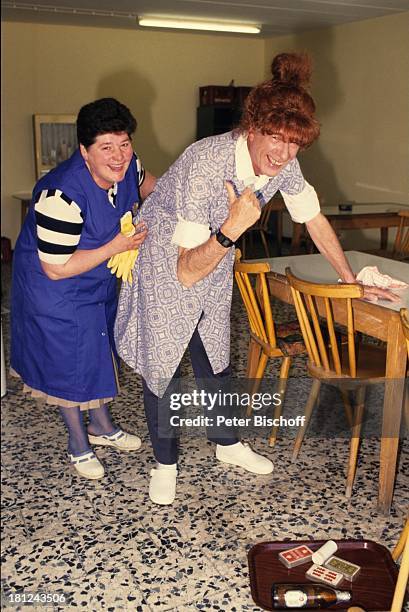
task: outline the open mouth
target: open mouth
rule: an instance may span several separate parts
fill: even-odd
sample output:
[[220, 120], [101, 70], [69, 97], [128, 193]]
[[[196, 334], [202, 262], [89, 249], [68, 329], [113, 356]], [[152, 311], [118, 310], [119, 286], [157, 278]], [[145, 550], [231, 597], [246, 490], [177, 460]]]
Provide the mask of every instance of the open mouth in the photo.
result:
[[274, 167], [280, 167], [284, 165], [284, 162], [280, 162], [276, 160], [268, 155], [267, 154], [267, 158], [270, 164]]

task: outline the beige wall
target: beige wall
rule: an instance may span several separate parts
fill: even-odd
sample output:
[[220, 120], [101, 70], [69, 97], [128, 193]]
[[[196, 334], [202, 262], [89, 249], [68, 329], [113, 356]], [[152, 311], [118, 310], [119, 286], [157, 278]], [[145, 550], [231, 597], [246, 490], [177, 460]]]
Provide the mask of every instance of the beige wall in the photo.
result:
[[312, 92], [316, 102], [318, 116], [322, 125], [320, 140], [299, 158], [304, 171], [328, 203], [337, 203], [340, 199], [363, 202], [397, 202], [409, 205], [409, 12], [377, 19], [368, 20], [302, 34], [268, 40], [266, 48], [266, 73], [268, 73], [270, 59], [278, 52], [289, 49], [307, 51], [313, 56], [314, 68]]
[[19, 202], [10, 196], [17, 191], [31, 190], [35, 179], [34, 168], [32, 126], [32, 113], [76, 113], [81, 105], [102, 96], [115, 96], [129, 106], [137, 118], [139, 125], [135, 138], [135, 147], [147, 168], [154, 173], [162, 173], [187, 145], [195, 140], [198, 86], [212, 84], [227, 84], [234, 78], [237, 85], [252, 85], [264, 78], [264, 40], [232, 36], [123, 30], [6, 22], [3, 26], [3, 150], [2, 233], [14, 241], [20, 228]]
[[3, 98], [2, 125], [3, 131], [2, 234], [15, 240], [20, 226], [19, 203], [10, 196], [17, 191], [31, 190], [34, 180], [34, 166], [31, 118], [34, 113], [76, 113], [81, 105], [100, 96], [116, 96], [130, 107], [140, 123], [134, 143], [147, 168], [160, 174], [195, 137], [198, 86], [210, 84], [227, 84], [233, 77], [237, 85], [253, 85], [268, 74], [270, 60], [277, 51], [305, 49], [312, 54], [315, 66], [313, 90], [322, 127], [322, 137], [300, 159], [305, 174], [328, 203], [344, 200], [409, 203], [409, 125], [408, 116], [409, 94], [409, 41], [408, 36], [409, 12], [388, 17], [335, 27], [289, 37], [280, 37], [268, 40], [200, 34], [152, 32], [5, 22], [3, 26]]

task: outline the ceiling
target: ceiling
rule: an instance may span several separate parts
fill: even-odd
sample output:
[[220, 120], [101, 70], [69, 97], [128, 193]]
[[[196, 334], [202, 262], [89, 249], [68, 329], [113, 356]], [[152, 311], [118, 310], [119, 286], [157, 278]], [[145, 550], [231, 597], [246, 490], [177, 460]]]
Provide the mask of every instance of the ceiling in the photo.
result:
[[103, 27], [137, 28], [136, 20], [138, 15], [150, 15], [244, 22], [257, 24], [262, 26], [261, 36], [290, 34], [362, 20], [375, 18], [409, 10], [409, 0], [173, 0], [46, 0], [27, 2], [1, 0], [2, 19], [35, 22], [74, 24]]

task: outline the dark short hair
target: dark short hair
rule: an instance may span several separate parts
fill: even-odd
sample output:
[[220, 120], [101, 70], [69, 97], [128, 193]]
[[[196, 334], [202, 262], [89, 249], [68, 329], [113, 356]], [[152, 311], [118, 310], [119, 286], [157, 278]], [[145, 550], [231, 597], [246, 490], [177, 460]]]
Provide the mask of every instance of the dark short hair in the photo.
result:
[[135, 132], [137, 124], [136, 120], [128, 108], [117, 100], [113, 98], [102, 98], [83, 106], [78, 113], [77, 122], [77, 134], [78, 142], [87, 148], [93, 144], [97, 136], [103, 134], [125, 132], [130, 136]]
[[246, 100], [244, 110], [239, 126], [239, 131], [257, 130], [264, 134], [278, 133], [303, 148], [310, 146], [319, 135], [320, 131], [319, 123], [315, 117], [315, 105], [313, 99], [307, 90], [311, 75], [311, 60], [305, 53], [282, 53], [275, 57], [271, 65], [272, 78], [255, 87], [250, 93]]

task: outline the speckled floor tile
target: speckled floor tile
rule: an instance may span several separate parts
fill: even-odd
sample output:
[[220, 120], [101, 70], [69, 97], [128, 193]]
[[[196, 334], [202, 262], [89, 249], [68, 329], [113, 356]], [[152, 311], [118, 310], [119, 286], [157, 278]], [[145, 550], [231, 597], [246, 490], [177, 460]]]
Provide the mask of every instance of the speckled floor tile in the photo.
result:
[[84, 572], [79, 557], [72, 542], [65, 537], [53, 537], [50, 533], [49, 537], [34, 543], [26, 543], [15, 546], [4, 546], [2, 552], [2, 575], [12, 589], [31, 592], [39, 590], [40, 584], [42, 588], [50, 582], [63, 586], [67, 580], [72, 580], [79, 577]]
[[237, 589], [226, 590], [225, 592], [214, 597], [209, 597], [193, 602], [189, 610], [197, 610], [221, 612], [258, 612], [262, 610], [255, 605], [248, 591], [243, 592], [238, 586]]
[[[247, 561], [248, 549], [258, 542], [298, 539], [357, 538], [373, 539], [391, 550], [396, 542], [409, 507], [409, 450], [407, 441], [401, 445], [392, 509], [388, 517], [381, 516], [376, 510], [379, 467], [379, 439], [371, 438], [362, 441], [358, 468], [352, 499], [345, 499], [345, 469], [349, 447], [348, 437], [324, 439], [323, 435], [306, 436], [297, 462], [290, 461], [294, 439], [290, 431], [281, 429], [274, 449], [267, 446], [268, 431], [247, 437], [251, 447], [274, 461], [275, 471], [269, 476], [258, 476], [216, 461], [214, 445], [203, 436], [182, 435], [176, 500], [172, 506], [156, 506], [148, 499], [149, 473], [154, 464], [143, 411], [140, 380], [124, 364], [120, 373], [122, 393], [110, 406], [114, 418], [123, 428], [140, 436], [144, 444], [138, 453], [121, 453], [112, 448], [96, 447], [96, 451], [106, 469], [106, 476], [98, 481], [82, 480], [68, 464], [65, 432], [56, 410], [50, 407], [41, 407], [23, 394], [19, 380], [8, 379], [9, 394], [2, 400], [2, 499], [3, 515], [2, 538], [2, 568], [4, 593], [19, 591], [67, 592], [73, 599], [61, 612], [81, 609], [91, 612], [124, 610], [132, 612], [212, 610], [224, 612], [259, 612], [250, 594]], [[234, 372], [240, 377], [245, 373], [248, 340], [245, 317], [239, 296], [234, 294], [232, 317], [232, 363]], [[291, 415], [300, 400], [296, 390], [305, 388], [305, 357], [299, 355], [292, 364], [291, 375], [297, 379], [295, 390], [291, 390], [283, 410]], [[294, 319], [294, 315], [287, 305], [273, 303], [276, 320]], [[2, 318], [6, 357], [8, 353], [9, 314], [5, 313]], [[273, 360], [268, 367], [267, 376], [276, 377], [279, 363]], [[185, 359], [181, 367], [187, 375], [190, 371], [189, 362]], [[327, 394], [322, 401], [331, 405], [332, 398]], [[342, 407], [336, 419], [343, 419]]]

